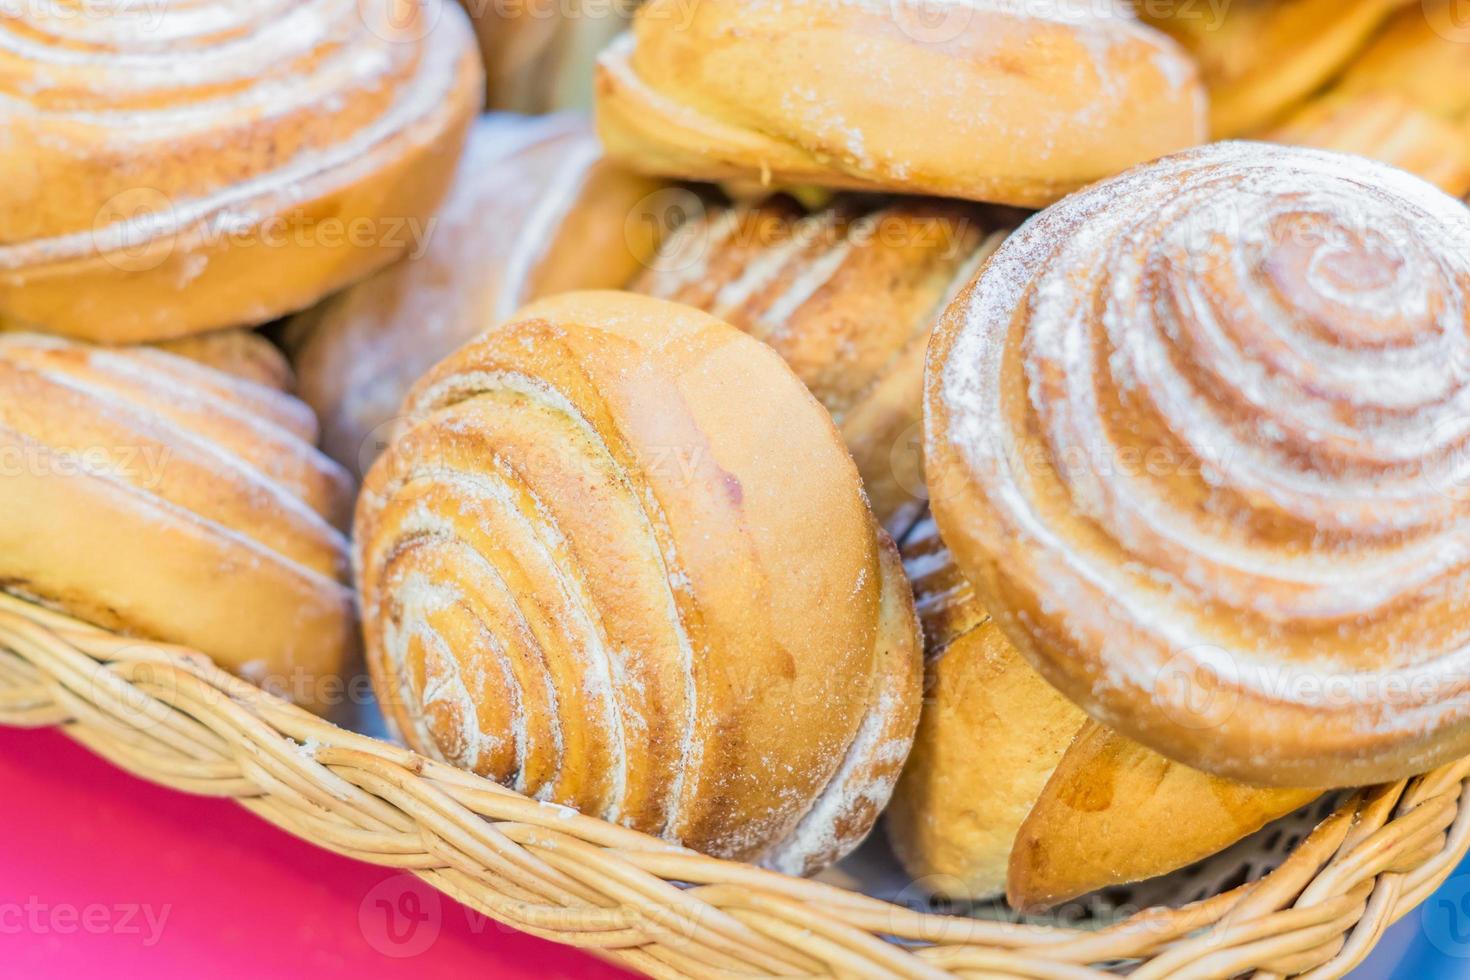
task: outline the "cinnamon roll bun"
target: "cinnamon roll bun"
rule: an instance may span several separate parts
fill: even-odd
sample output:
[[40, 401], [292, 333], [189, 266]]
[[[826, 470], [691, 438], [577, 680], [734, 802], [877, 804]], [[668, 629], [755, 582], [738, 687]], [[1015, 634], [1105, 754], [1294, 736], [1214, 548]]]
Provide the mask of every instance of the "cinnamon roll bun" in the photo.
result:
[[353, 488], [346, 474], [312, 447], [316, 424], [307, 407], [284, 393], [152, 348], [106, 350], [41, 335], [0, 333], [0, 589], [119, 633], [190, 647], [266, 687], [319, 711], [342, 694], [339, 675], [357, 651], [355, 606], [348, 584], [347, 526]]
[[1038, 207], [1141, 161], [1200, 142], [1205, 135], [1204, 95], [1193, 62], [1166, 36], [1138, 22], [1125, 2], [977, 0], [866, 0], [836, 4], [822, 0], [652, 0], [638, 9], [632, 32], [609, 47], [599, 62], [597, 104], [599, 130], [611, 156], [645, 172], [691, 179], [895, 191]]
[[1020, 218], [1016, 213], [953, 202], [907, 199], [883, 200], [846, 196], [812, 214], [787, 197], [728, 207], [709, 206], [673, 234], [631, 289], [701, 308], [775, 348], [834, 417], [858, 467], [875, 514], [895, 536], [909, 528], [923, 511], [924, 488], [920, 455], [923, 364], [931, 327], [949, 301]]
[[804, 874], [838, 859], [867, 834], [898, 776], [918, 719], [921, 652], [917, 621], [898, 555], [867, 509], [856, 472], [826, 414], [774, 352], [720, 321], [687, 307], [626, 293], [571, 293], [535, 304], [452, 355], [417, 384], [405, 407], [409, 419], [367, 477], [356, 516], [355, 555], [371, 669], [386, 715], [409, 745], [543, 799], [718, 855]]
[[1217, 852], [1318, 797], [1320, 790], [1256, 789], [1181, 766], [1096, 723], [1041, 678], [1006, 639], [956, 567], [932, 520], [925, 518], [904, 542], [903, 555], [925, 632], [927, 671], [925, 704], [913, 750], [884, 819], [887, 834], [907, 872], [927, 891], [962, 900], [987, 900], [1004, 893], [1013, 909], [1030, 910], [1054, 906], [1108, 886], [1137, 882], [1172, 872]]
[[1251, 143], [1223, 143], [1170, 157], [1089, 189], [1026, 223], [940, 320], [931, 349], [926, 394], [926, 457], [934, 515], [958, 563], [1017, 650], [1093, 718], [1175, 760], [1216, 774], [1267, 785], [1345, 786], [1391, 781], [1470, 752], [1470, 495], [1463, 493], [1470, 425], [1470, 211], [1420, 179], [1359, 157]]
[[419, 246], [450, 178], [464, 130], [480, 104], [482, 80], [471, 32], [459, 7], [436, 0], [410, 5], [391, 0], [200, 0], [175, 4], [103, 3], [79, 17], [69, 4], [35, 3], [0, 20], [0, 122], [7, 144], [0, 162], [0, 323], [112, 343], [162, 340], [220, 328], [258, 324], [295, 311]]
[[422, 254], [392, 266], [297, 317], [287, 331], [304, 398], [322, 418], [324, 450], [359, 475], [377, 455], [406, 393], [417, 379], [456, 348], [534, 299], [565, 290], [623, 287], [656, 249], [661, 225], [640, 219], [639, 202], [650, 201], [662, 184], [605, 162], [587, 124], [572, 116], [533, 118], [496, 114], [482, 118], [473, 129], [456, 182], [437, 220], [436, 232]]

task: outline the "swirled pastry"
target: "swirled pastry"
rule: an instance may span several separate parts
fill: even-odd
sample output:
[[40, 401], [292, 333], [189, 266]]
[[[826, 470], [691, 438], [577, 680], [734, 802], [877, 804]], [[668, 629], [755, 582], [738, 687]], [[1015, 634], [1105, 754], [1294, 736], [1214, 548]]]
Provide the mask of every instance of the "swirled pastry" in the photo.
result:
[[1334, 83], [1267, 135], [1272, 140], [1368, 155], [1424, 177], [1459, 198], [1470, 192], [1470, 27], [1459, 22], [1452, 14], [1453, 0], [1433, 1], [1399, 13]]
[[347, 475], [312, 447], [316, 424], [306, 406], [283, 393], [157, 350], [143, 348], [108, 350], [39, 335], [3, 334], [0, 342], [0, 588], [119, 633], [192, 647], [260, 684], [320, 711], [340, 692], [338, 675], [357, 649], [353, 596], [348, 586], [347, 522], [353, 489]]
[[686, 178], [893, 191], [1036, 206], [1139, 162], [1200, 142], [1205, 135], [1203, 90], [1192, 62], [1171, 40], [1138, 22], [1124, 2], [1023, 4], [1008, 0], [705, 0], [691, 6], [676, 0], [653, 0], [639, 8], [632, 32], [609, 47], [599, 63], [597, 103], [598, 127], [611, 156], [645, 172]]
[[171, 5], [102, 4], [80, 17], [70, 4], [32, 4], [0, 21], [0, 127], [7, 143], [0, 159], [0, 322], [111, 343], [166, 339], [219, 328], [257, 324], [301, 308], [415, 248], [448, 184], [465, 128], [479, 105], [482, 81], [471, 34], [460, 8], [435, 0], [410, 6], [391, 0], [201, 0]]
[[1266, 785], [1357, 785], [1397, 779], [1470, 751], [1470, 618], [1464, 583], [1470, 571], [1470, 503], [1460, 491], [1470, 427], [1470, 210], [1415, 177], [1361, 158], [1260, 144], [1228, 142], [1181, 154], [1096, 186], [1032, 220], [1009, 239], [935, 329], [926, 394], [926, 460], [935, 516], [960, 566], [1017, 650], [1095, 719], [1180, 762], [1218, 774]]
[[1092, 721], [1030, 668], [986, 612], [954, 564], [931, 519], [915, 527], [902, 549], [925, 633], [928, 667], [925, 706], [911, 755], [884, 819], [888, 835], [907, 872], [926, 890], [956, 899], [985, 900], [1004, 892], [1013, 908], [1028, 910], [1052, 906], [1112, 885], [1130, 883], [1169, 873], [1215, 853], [1316, 798], [1320, 791], [1257, 789], [1202, 773], [1171, 761]]
[[1019, 217], [1008, 212], [953, 202], [914, 200], [876, 201], [849, 195], [811, 215], [789, 198], [778, 197], [756, 204], [707, 208], [673, 235], [631, 289], [701, 308], [774, 347], [833, 415], [856, 462], [875, 514], [894, 535], [910, 527], [923, 510], [924, 486], [919, 456], [924, 358], [932, 325], [954, 294], [971, 276]]
[[501, 0], [460, 0], [474, 22], [487, 75], [487, 104], [491, 109], [533, 114], [588, 107], [591, 101], [593, 69], [598, 52], [626, 26], [626, 15], [636, 4], [635, 0], [613, 3], [578, 0], [560, 0], [556, 3], [529, 1], [510, 5]]
[[1180, 41], [1198, 60], [1210, 97], [1211, 133], [1219, 139], [1256, 133], [1279, 122], [1283, 116], [1330, 80], [1361, 51], [1375, 32], [1396, 10], [1421, 6], [1414, 0], [1233, 0], [1221, 5], [1198, 3], [1138, 4], [1142, 18]]
[[897, 553], [863, 502], [858, 476], [825, 412], [771, 350], [712, 317], [683, 306], [627, 293], [573, 293], [539, 303], [458, 351], [419, 382], [407, 403], [408, 422], [369, 473], [358, 508], [355, 547], [370, 666], [386, 714], [411, 746], [544, 799], [716, 854], [802, 874], [835, 860], [866, 835], [896, 781], [917, 723], [921, 659], [918, 625]]
[[623, 287], [657, 247], [659, 225], [640, 219], [640, 202], [658, 203], [655, 194], [661, 184], [606, 163], [587, 125], [573, 117], [530, 118], [496, 114], [482, 118], [473, 129], [459, 174], [423, 253], [388, 268], [297, 317], [289, 330], [303, 397], [322, 418], [324, 450], [348, 468], [361, 474], [376, 456], [407, 391], [422, 374], [469, 339], [501, 321], [532, 299], [571, 289]]

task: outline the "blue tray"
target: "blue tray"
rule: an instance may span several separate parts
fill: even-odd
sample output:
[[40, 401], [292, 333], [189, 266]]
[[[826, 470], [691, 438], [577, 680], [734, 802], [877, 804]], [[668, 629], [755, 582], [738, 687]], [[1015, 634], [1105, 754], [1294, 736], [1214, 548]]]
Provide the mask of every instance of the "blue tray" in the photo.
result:
[[1354, 980], [1380, 980], [1384, 978], [1412, 978], [1416, 980], [1467, 980], [1470, 976], [1470, 861], [1467, 861], [1446, 884], [1419, 909], [1407, 916], [1387, 933], [1374, 953], [1352, 976]]

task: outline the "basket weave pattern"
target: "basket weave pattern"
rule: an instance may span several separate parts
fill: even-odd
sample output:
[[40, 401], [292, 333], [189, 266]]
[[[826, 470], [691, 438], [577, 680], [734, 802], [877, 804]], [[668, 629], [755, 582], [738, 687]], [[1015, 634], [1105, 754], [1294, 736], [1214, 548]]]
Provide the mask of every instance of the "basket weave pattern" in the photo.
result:
[[1082, 931], [923, 914], [837, 888], [713, 859], [523, 796], [486, 780], [327, 723], [220, 670], [198, 654], [116, 636], [0, 594], [0, 725], [54, 727], [139, 777], [193, 794], [234, 799], [271, 823], [326, 849], [380, 866], [407, 869], [457, 901], [529, 934], [595, 951], [653, 977], [800, 976], [1101, 978], [1123, 968], [1137, 978], [1340, 976], [1362, 961], [1386, 928], [1424, 901], [1454, 870], [1470, 846], [1470, 801], [1464, 802], [1470, 759], [1412, 780], [1355, 792], [1276, 871], [1259, 881], [1179, 910], [1150, 910], [1102, 931]]

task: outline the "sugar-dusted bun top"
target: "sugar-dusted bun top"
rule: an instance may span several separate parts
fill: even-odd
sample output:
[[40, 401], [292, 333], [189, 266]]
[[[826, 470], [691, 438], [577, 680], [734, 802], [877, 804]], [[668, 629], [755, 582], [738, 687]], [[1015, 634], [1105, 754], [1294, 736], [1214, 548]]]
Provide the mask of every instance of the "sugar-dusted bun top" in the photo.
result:
[[335, 701], [329, 689], [357, 649], [356, 620], [348, 579], [347, 525], [353, 492], [349, 476], [312, 446], [317, 425], [308, 407], [284, 392], [163, 351], [146, 348], [107, 349], [32, 334], [0, 334], [0, 510], [7, 516], [0, 531], [0, 589], [121, 634], [187, 646], [295, 700], [321, 710]]
[[942, 0], [709, 0], [690, 7], [672, 0], [653, 0], [640, 8], [631, 34], [604, 53], [598, 95], [600, 130], [613, 155], [652, 172], [691, 177], [892, 190], [1035, 206], [1145, 160], [1197, 143], [1204, 137], [1204, 96], [1193, 63], [1170, 39], [1134, 19], [1126, 4], [1052, 0], [1043, 3]]
[[209, 223], [215, 236], [241, 235], [289, 205], [308, 203], [380, 170], [446, 125], [443, 116], [474, 82], [472, 37], [461, 10], [440, 0], [419, 4], [390, 0], [205, 0], [159, 4], [110, 0], [100, 3], [34, 3], [0, 21], [0, 126], [7, 136], [0, 183], [0, 267], [18, 268], [120, 250], [141, 251], [149, 242]]
[[1470, 436], [1470, 210], [1414, 177], [1356, 157], [1230, 142], [1180, 154], [1078, 194], [1023, 226], [948, 311], [930, 352], [927, 445], [935, 513], [958, 559], [1018, 646], [1059, 686], [1102, 721], [1187, 764], [1249, 780], [1322, 786], [1397, 778], [1462, 752], [1470, 741], [1470, 614], [1463, 585], [1470, 568], [1470, 499], [1464, 492]]
[[801, 872], [826, 864], [855, 845], [872, 825], [908, 752], [919, 705], [919, 631], [896, 554], [863, 502], [858, 476], [829, 418], [775, 353], [721, 321], [687, 307], [630, 293], [568, 293], [532, 305], [464, 347], [426, 375], [407, 400], [404, 425], [369, 473], [356, 512], [355, 555], [371, 669], [385, 712], [411, 745], [544, 799], [713, 853]]

